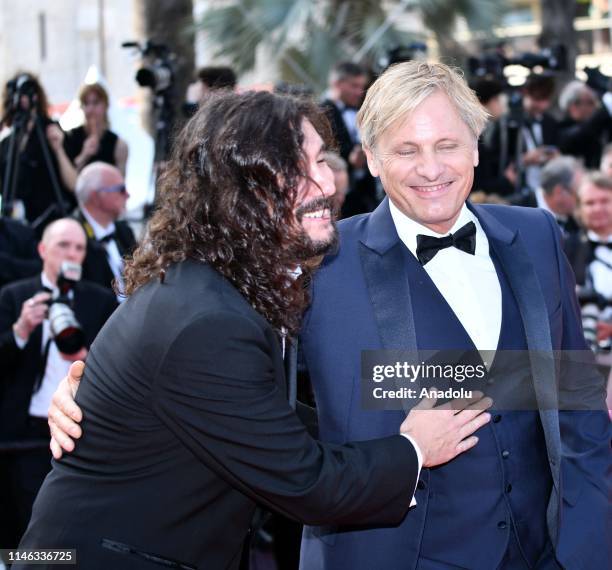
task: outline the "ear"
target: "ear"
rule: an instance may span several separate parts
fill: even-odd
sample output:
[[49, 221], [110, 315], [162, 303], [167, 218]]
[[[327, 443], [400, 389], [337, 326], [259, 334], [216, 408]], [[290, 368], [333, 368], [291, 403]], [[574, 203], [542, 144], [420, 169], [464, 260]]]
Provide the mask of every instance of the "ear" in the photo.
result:
[[473, 152], [473, 166], [476, 167], [478, 166], [479, 162], [479, 156], [477, 140]]
[[43, 259], [44, 259], [45, 249], [45, 243], [44, 245], [43, 241], [40, 241], [37, 246], [37, 250], [40, 258]]
[[378, 161], [376, 157], [370, 147], [363, 145], [363, 149], [365, 153], [369, 170], [373, 177], [379, 177], [379, 170]]

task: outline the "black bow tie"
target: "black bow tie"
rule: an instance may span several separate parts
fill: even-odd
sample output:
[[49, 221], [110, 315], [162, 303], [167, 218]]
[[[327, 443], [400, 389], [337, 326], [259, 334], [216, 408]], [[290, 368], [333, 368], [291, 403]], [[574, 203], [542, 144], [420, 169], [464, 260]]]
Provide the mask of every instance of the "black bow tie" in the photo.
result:
[[441, 250], [453, 246], [469, 254], [474, 255], [476, 242], [476, 227], [474, 222], [469, 222], [454, 233], [440, 238], [419, 234], [417, 236], [417, 257], [419, 261], [423, 266], [430, 261]]
[[601, 242], [593, 240], [589, 240], [589, 242], [593, 250], [597, 247], [606, 247], [604, 248], [612, 249], [612, 242]]
[[99, 239], [98, 241], [102, 243], [108, 243], [112, 240], [115, 240], [115, 232], [112, 232], [108, 234]]

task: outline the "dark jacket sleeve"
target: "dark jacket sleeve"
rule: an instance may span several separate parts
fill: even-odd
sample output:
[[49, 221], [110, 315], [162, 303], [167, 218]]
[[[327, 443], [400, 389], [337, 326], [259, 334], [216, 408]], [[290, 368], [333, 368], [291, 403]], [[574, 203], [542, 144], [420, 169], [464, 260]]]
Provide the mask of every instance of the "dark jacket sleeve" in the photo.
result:
[[579, 308], [575, 293], [575, 283], [570, 265], [562, 251], [560, 231], [551, 216], [546, 216], [554, 236], [561, 288], [562, 332], [562, 346], [563, 356], [574, 360], [582, 353], [578, 366], [572, 366], [566, 378], [561, 377], [559, 418], [562, 448], [561, 481], [562, 500], [557, 557], [565, 568], [610, 568], [609, 534], [611, 515], [609, 502], [612, 491], [612, 455], [610, 451], [611, 426], [605, 404], [605, 385], [593, 362], [591, 353], [586, 346], [582, 330]]
[[225, 313], [201, 316], [185, 327], [169, 348], [154, 383], [153, 409], [174, 434], [204, 463], [226, 481], [258, 502], [308, 524], [350, 523], [355, 524], [390, 524], [399, 521], [407, 511], [415, 488], [418, 468], [416, 452], [407, 439], [399, 435], [378, 440], [348, 444], [344, 446], [323, 444], [312, 439], [289, 405], [275, 377], [269, 339], [259, 325], [238, 314]]
[[[21, 308], [21, 304], [15, 299], [15, 287], [4, 287], [0, 292], [0, 361], [2, 370], [5, 371], [10, 368], [21, 353], [15, 341], [12, 326], [17, 321]], [[0, 370], [0, 379], [4, 376]]]
[[33, 276], [40, 272], [42, 268], [42, 263], [37, 251], [35, 234], [29, 227], [12, 220], [0, 220], [0, 287], [11, 282]]

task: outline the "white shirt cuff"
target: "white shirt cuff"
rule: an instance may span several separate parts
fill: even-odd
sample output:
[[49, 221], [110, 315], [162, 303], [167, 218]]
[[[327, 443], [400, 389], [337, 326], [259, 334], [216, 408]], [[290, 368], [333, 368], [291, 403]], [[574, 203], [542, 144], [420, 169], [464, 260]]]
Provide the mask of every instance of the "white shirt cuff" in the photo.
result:
[[17, 334], [13, 329], [13, 334], [15, 342], [18, 348], [21, 350], [26, 346], [27, 342], [28, 341], [21, 338], [21, 337], [17, 335]]
[[[417, 481], [418, 482], [423, 463], [422, 453], [418, 445], [414, 439], [410, 435], [403, 433], [400, 434], [408, 439], [413, 446], [415, 450], [417, 457], [418, 464]], [[415, 488], [410, 505], [410, 507], [416, 506], [417, 503], [414, 494], [416, 490], [416, 486]]]
[[612, 92], [607, 92], [603, 95], [602, 100], [604, 105], [609, 115], [612, 116]]

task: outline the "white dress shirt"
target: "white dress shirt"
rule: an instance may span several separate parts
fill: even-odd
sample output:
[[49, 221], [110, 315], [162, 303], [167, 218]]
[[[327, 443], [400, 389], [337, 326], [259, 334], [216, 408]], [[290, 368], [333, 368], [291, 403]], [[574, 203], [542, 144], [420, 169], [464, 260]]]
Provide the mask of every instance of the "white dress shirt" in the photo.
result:
[[[446, 248], [440, 251], [423, 267], [463, 326], [479, 351], [494, 351], [497, 347], [501, 328], [502, 310], [502, 301], [501, 288], [495, 268], [489, 253], [489, 242], [476, 216], [464, 205], [456, 222], [448, 233], [454, 233], [471, 220], [476, 226], [476, 246], [474, 256], [453, 247]], [[422, 234], [437, 237], [444, 237], [404, 215], [390, 200], [390, 211], [399, 237], [416, 258], [417, 235]]]
[[[57, 388], [62, 378], [68, 374], [71, 362], [63, 359], [60, 354], [54, 341], [50, 342], [43, 378], [39, 390], [32, 395], [29, 408], [29, 415], [32, 416], [46, 419], [53, 394]], [[44, 354], [45, 348], [50, 338], [50, 329], [49, 320], [45, 319], [42, 324], [42, 335], [41, 354]], [[52, 290], [54, 297], [58, 292], [57, 288], [53, 283], [52, 284], [43, 272], [41, 279], [43, 286]], [[25, 346], [25, 342], [21, 338], [17, 343], [20, 349]]]
[[[124, 266], [123, 259], [120, 253], [115, 238], [103, 243], [107, 254], [107, 258], [112, 272], [119, 286], [120, 291], [124, 290], [123, 270]], [[101, 240], [106, 236], [115, 232], [116, 228], [114, 222], [105, 227], [102, 226], [89, 214], [83, 205], [81, 208], [83, 215], [93, 230], [94, 236], [97, 241]], [[120, 303], [126, 300], [124, 296], [118, 294], [117, 299]]]
[[[612, 250], [604, 246], [597, 246], [594, 251], [595, 259], [589, 265], [589, 272], [592, 279], [593, 289], [598, 293], [608, 299], [612, 299], [612, 269], [609, 268], [612, 266]], [[587, 236], [591, 241], [603, 243], [612, 243], [612, 234], [606, 238], [603, 238], [591, 231], [587, 231]]]

